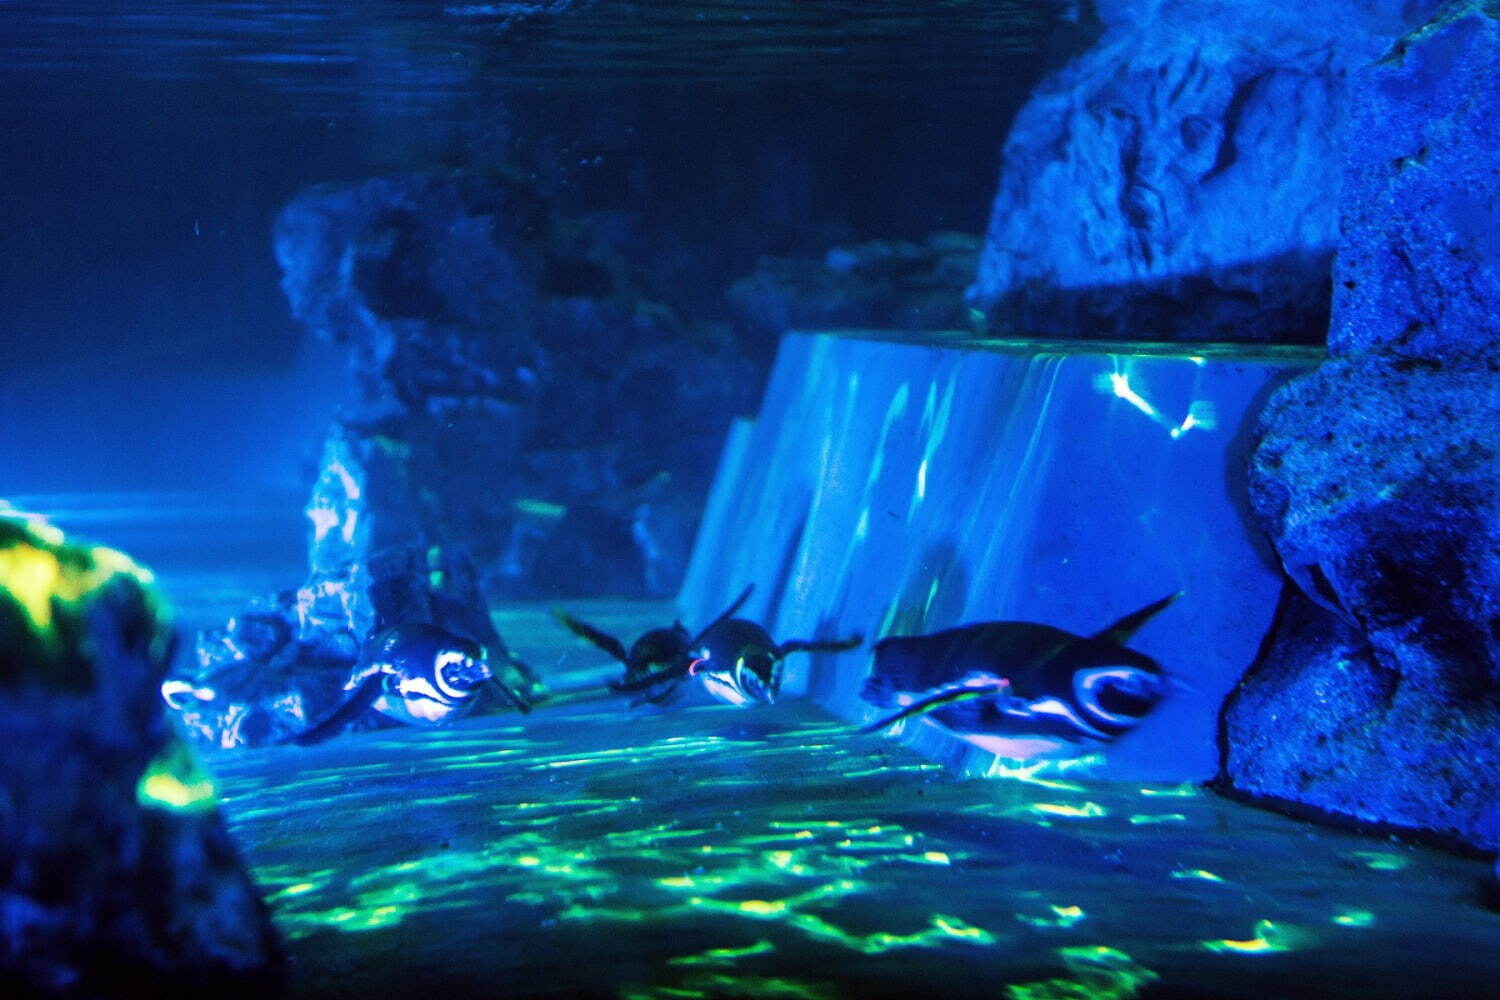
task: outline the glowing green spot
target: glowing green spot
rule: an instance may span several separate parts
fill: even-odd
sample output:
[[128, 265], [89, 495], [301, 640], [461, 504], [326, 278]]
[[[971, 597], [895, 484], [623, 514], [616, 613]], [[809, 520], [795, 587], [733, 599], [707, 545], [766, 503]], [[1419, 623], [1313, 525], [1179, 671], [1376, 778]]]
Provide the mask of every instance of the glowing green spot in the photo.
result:
[[986, 777], [1014, 780], [1060, 791], [1081, 792], [1085, 791], [1084, 787], [1076, 784], [1041, 777], [1037, 774], [1044, 769], [1055, 767], [1055, 762], [1039, 761], [1020, 766], [1014, 766], [997, 756], [986, 773]]
[[545, 519], [556, 520], [564, 516], [568, 509], [564, 506], [537, 499], [519, 499], [513, 502], [513, 510], [517, 513]]
[[534, 855], [523, 855], [515, 859], [516, 864], [526, 867], [536, 867], [542, 864], [541, 859]]
[[1163, 797], [1193, 797], [1201, 795], [1202, 791], [1198, 786], [1188, 783], [1178, 785], [1162, 787], [1145, 786], [1139, 789], [1140, 794], [1144, 796]]
[[1137, 814], [1129, 817], [1129, 822], [1133, 825], [1154, 825], [1183, 822], [1187, 822], [1187, 816], [1179, 813], [1171, 814]]
[[1375, 916], [1371, 911], [1360, 909], [1353, 909], [1339, 914], [1332, 918], [1332, 922], [1341, 926], [1362, 928], [1372, 926], [1375, 922]]
[[975, 941], [986, 944], [993, 943], [994, 939], [990, 933], [978, 927], [966, 923], [958, 918], [944, 915], [933, 915], [931, 919], [932, 925], [946, 937]]
[[175, 740], [151, 762], [137, 783], [136, 796], [139, 806], [150, 808], [160, 808], [175, 812], [200, 813], [213, 810], [217, 804], [216, 790], [213, 782], [201, 768], [187, 746]]
[[302, 882], [287, 887], [274, 894], [270, 898], [274, 900], [284, 897], [302, 895], [312, 891], [318, 888], [317, 883], [309, 882]]
[[747, 900], [738, 903], [738, 908], [743, 912], [762, 917], [780, 914], [786, 910], [787, 904], [783, 901]]
[[1216, 953], [1261, 954], [1291, 951], [1311, 943], [1310, 935], [1294, 927], [1276, 924], [1269, 920], [1257, 921], [1252, 938], [1238, 940], [1228, 939], [1200, 942], [1201, 947]]
[[671, 959], [668, 964], [682, 966], [711, 965], [732, 964], [739, 959], [773, 952], [775, 948], [771, 941], [761, 940], [750, 946], [738, 948], [723, 947], [709, 949], [697, 955], [685, 956]]
[[1059, 928], [1068, 928], [1086, 918], [1082, 908], [1076, 905], [1062, 906], [1053, 904], [1049, 906], [1052, 916], [1036, 916], [1017, 913], [1014, 917], [1019, 921], [1034, 927]]
[[1107, 815], [1107, 810], [1102, 806], [1093, 802], [1086, 802], [1081, 806], [1056, 803], [1036, 803], [1030, 806], [1031, 811], [1042, 814], [1073, 818], [1098, 818]]
[[1188, 878], [1197, 879], [1213, 882], [1223, 882], [1224, 880], [1218, 875], [1202, 869], [1195, 869], [1189, 870], [1180, 869], [1170, 872], [1171, 877], [1182, 879]]
[[696, 888], [698, 883], [692, 877], [686, 876], [670, 877], [660, 878], [656, 880], [657, 884], [669, 888]]
[[1060, 948], [1057, 953], [1073, 978], [1058, 978], [1044, 981], [1008, 986], [1006, 994], [1008, 1000], [1130, 1000], [1148, 983], [1160, 978], [1158, 974], [1134, 961], [1128, 954], [1105, 946]]
[[1391, 871], [1397, 871], [1406, 868], [1410, 863], [1409, 858], [1401, 855], [1386, 852], [1366, 851], [1352, 852], [1350, 856], [1360, 861], [1372, 870]]
[[939, 851], [926, 851], [921, 856], [923, 860], [931, 864], [947, 866], [951, 864], [951, 859], [947, 853]]

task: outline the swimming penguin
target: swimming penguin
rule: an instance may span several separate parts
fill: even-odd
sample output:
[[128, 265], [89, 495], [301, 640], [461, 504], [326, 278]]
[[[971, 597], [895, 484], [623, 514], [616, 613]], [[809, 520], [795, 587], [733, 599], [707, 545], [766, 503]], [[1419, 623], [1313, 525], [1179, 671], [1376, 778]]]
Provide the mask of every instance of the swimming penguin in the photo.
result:
[[1028, 622], [998, 621], [966, 625], [927, 635], [883, 638], [875, 645], [875, 668], [864, 689], [863, 698], [880, 708], [903, 707], [861, 728], [861, 732], [876, 732], [912, 715], [927, 713], [959, 734], [1026, 735], [1073, 743], [1088, 740], [1107, 743], [1129, 732], [1173, 690], [1174, 684], [1154, 659], [1124, 646], [1136, 631], [1180, 596], [1174, 593], [1144, 607], [1086, 638], [1051, 626]]
[[677, 683], [664, 684], [658, 683], [666, 674], [665, 669], [687, 655], [694, 638], [679, 621], [668, 627], [650, 630], [639, 637], [627, 651], [617, 638], [569, 615], [560, 609], [554, 609], [553, 614], [564, 627], [625, 665], [625, 674], [620, 682], [610, 682], [611, 690], [621, 690], [616, 685], [629, 684], [649, 677], [654, 679], [651, 683], [628, 689], [643, 691], [642, 701], [660, 703], [669, 699], [676, 689]]
[[686, 678], [699, 678], [706, 690], [717, 699], [734, 705], [774, 702], [781, 683], [780, 662], [789, 654], [800, 651], [843, 651], [859, 645], [863, 637], [840, 640], [793, 640], [779, 644], [756, 622], [732, 617], [754, 592], [751, 584], [719, 615], [694, 637], [680, 624], [646, 633], [626, 653], [618, 640], [558, 611], [558, 617], [566, 627], [626, 664], [626, 676], [608, 686], [617, 693], [643, 692], [647, 701], [662, 702], [672, 695]]
[[313, 726], [292, 739], [299, 745], [312, 745], [332, 737], [364, 711], [371, 708], [392, 719], [416, 726], [441, 726], [458, 718], [471, 709], [482, 686], [488, 684], [524, 713], [530, 710], [529, 702], [494, 676], [480, 644], [429, 624], [408, 624], [391, 627], [376, 634], [365, 646], [360, 658], [344, 687], [349, 694], [336, 708]]

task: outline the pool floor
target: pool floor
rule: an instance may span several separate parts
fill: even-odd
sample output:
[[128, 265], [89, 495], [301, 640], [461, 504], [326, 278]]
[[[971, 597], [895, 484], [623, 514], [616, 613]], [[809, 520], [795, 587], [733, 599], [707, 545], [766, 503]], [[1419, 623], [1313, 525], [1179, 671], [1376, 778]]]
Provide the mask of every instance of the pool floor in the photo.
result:
[[[596, 698], [464, 721], [444, 731], [386, 730], [342, 737], [321, 746], [227, 753], [212, 757], [228, 821], [266, 894], [291, 959], [294, 997], [856, 998], [914, 996], [1072, 1000], [1133, 997], [1478, 997], [1500, 983], [1500, 916], [1483, 908], [1478, 887], [1488, 865], [1430, 849], [1314, 826], [1226, 801], [1195, 787], [1102, 786], [1059, 775], [960, 781], [881, 735], [863, 736], [806, 702], [750, 709], [710, 706], [631, 712], [619, 700]], [[499, 615], [504, 633], [535, 662], [561, 645], [543, 607], [517, 607]], [[625, 636], [657, 622], [659, 606], [625, 605], [587, 609]]]

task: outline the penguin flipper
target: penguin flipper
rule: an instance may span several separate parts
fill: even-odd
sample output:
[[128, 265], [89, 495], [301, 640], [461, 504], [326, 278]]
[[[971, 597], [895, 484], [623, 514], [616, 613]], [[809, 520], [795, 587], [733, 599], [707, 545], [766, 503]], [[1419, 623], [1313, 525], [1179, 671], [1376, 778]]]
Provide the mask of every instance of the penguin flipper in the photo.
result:
[[611, 681], [608, 685], [611, 690], [617, 693], [626, 693], [646, 690], [665, 681], [680, 681], [681, 677], [685, 675], [685, 668], [681, 666], [668, 666], [667, 668], [618, 681]]
[[1109, 641], [1124, 646], [1132, 636], [1152, 618], [1162, 611], [1182, 595], [1183, 590], [1168, 595], [1118, 620], [1097, 633], [1090, 638]]
[[841, 652], [856, 648], [863, 643], [863, 636], [857, 635], [846, 639], [810, 640], [790, 640], [778, 645], [779, 658], [795, 652]]
[[604, 652], [622, 663], [629, 662], [625, 648], [617, 638], [569, 615], [560, 608], [553, 608], [553, 615], [562, 625], [577, 636], [586, 640]]
[[861, 727], [857, 731], [862, 734], [873, 733], [884, 729], [910, 716], [929, 712], [960, 701], [993, 696], [1007, 693], [1010, 685], [1007, 679], [992, 676], [988, 679], [942, 688], [924, 698], [919, 699], [895, 713]]
[[341, 732], [345, 726], [370, 707], [379, 697], [383, 691], [385, 676], [380, 673], [373, 673], [351, 692], [348, 697], [320, 721], [289, 740], [299, 746], [309, 746], [326, 741]]
[[754, 583], [748, 585], [732, 603], [712, 621], [695, 635], [689, 646], [695, 646], [702, 641], [703, 637], [716, 627], [734, 616], [750, 597], [754, 589]]

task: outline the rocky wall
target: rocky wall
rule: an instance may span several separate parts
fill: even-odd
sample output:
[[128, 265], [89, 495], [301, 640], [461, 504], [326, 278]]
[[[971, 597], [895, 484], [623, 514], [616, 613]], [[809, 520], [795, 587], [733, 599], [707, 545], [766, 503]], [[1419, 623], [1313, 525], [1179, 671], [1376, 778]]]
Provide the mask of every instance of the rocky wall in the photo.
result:
[[1276, 393], [1261, 418], [1249, 485], [1255, 510], [1300, 592], [1289, 597], [1266, 658], [1246, 679], [1225, 712], [1226, 784], [1241, 793], [1363, 821], [1425, 831], [1493, 850], [1500, 845], [1500, 286], [1500, 3], [1466, 0], [1450, 4], [1354, 78], [1346, 140], [1342, 238], [1336, 265], [1329, 361]]

